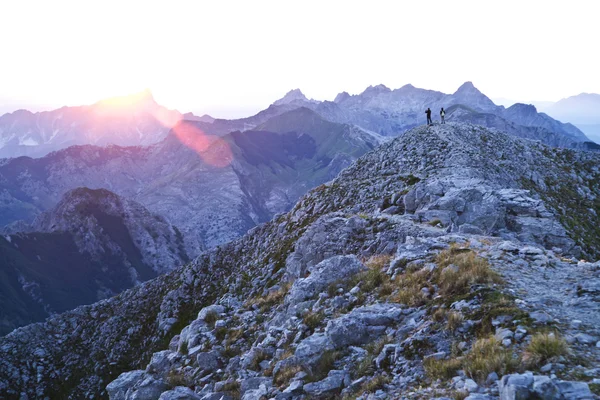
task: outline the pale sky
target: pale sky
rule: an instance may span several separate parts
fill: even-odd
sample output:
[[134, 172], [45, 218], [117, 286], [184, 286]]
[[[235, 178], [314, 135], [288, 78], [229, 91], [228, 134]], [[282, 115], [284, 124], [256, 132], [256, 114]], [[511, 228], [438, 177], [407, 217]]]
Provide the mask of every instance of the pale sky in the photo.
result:
[[554, 101], [583, 92], [600, 93], [600, 57], [598, 53], [600, 2], [595, 0], [543, 1], [528, 0], [510, 1], [334, 1], [330, 0], [274, 1], [12, 1], [2, 0], [0, 4], [0, 109], [15, 105], [47, 109], [67, 105], [91, 104], [100, 99], [150, 88], [159, 103], [183, 112], [206, 113], [219, 117], [246, 116], [264, 108], [291, 89], [299, 88], [310, 98], [332, 100], [338, 92], [361, 93], [367, 86], [382, 83], [391, 88], [398, 88], [405, 84], [452, 93], [465, 81], [471, 81], [489, 97], [514, 99], [520, 101]]

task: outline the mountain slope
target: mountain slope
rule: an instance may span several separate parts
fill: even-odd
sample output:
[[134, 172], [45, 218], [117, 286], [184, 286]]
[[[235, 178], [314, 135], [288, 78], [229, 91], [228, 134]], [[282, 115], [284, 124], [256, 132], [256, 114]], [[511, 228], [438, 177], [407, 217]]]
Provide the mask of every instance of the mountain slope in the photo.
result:
[[[584, 334], [596, 335], [600, 316], [591, 296], [600, 283], [591, 263], [578, 262], [570, 256], [599, 257], [597, 201], [600, 194], [600, 159], [595, 154], [554, 148], [468, 124], [449, 125], [417, 128], [365, 155], [330, 183], [318, 187], [302, 198], [290, 212], [256, 228], [242, 238], [209, 251], [192, 264], [127, 291], [107, 301], [53, 317], [45, 323], [21, 328], [0, 340], [0, 394], [76, 398], [89, 397], [134, 398], [145, 393], [159, 394], [177, 386], [191, 387], [190, 398], [221, 398], [237, 387], [242, 394], [282, 398], [311, 397], [380, 389], [392, 397], [451, 395], [453, 374], [437, 383], [425, 373], [432, 358], [462, 364], [470, 361], [477, 335], [497, 334], [515, 356], [522, 354], [532, 333], [554, 319], [579, 320], [577, 325], [550, 325], [571, 338], [575, 361], [565, 357], [559, 375], [565, 382], [548, 378], [560, 393], [578, 387], [582, 393], [590, 388], [569, 382], [577, 371], [575, 365], [585, 359], [594, 367], [600, 350]], [[482, 392], [495, 397], [499, 391], [512, 390], [509, 383], [479, 381], [478, 375], [459, 375], [455, 381], [471, 385], [467, 378], [477, 379]], [[445, 313], [433, 313], [440, 308], [460, 319], [455, 330], [446, 330]], [[474, 275], [460, 273], [473, 262], [482, 269]], [[507, 365], [497, 378], [516, 367]], [[35, 388], [26, 383], [37, 376]]]
[[[221, 137], [205, 135], [199, 122], [185, 121], [178, 124], [163, 142], [149, 147], [110, 147], [76, 146], [49, 155], [40, 159], [19, 158], [5, 161], [0, 167], [0, 192], [5, 206], [0, 214], [0, 224], [10, 223], [17, 219], [31, 220], [36, 214], [56, 204], [63, 193], [76, 187], [106, 188], [122, 196], [134, 199], [153, 212], [163, 216], [180, 228], [184, 237], [188, 254], [195, 256], [205, 249], [238, 237], [257, 224], [268, 221], [274, 214], [288, 210], [301, 195], [311, 188], [331, 179], [358, 157], [381, 143], [382, 138], [353, 127], [326, 122], [310, 110], [300, 110], [271, 123], [276, 132], [256, 131], [237, 132]], [[311, 152], [298, 152], [304, 144]]]
[[125, 146], [154, 144], [164, 139], [171, 128], [181, 117], [179, 112], [167, 109], [157, 104], [149, 90], [132, 95], [104, 100], [90, 106], [64, 107], [57, 110], [33, 113], [26, 110], [20, 110], [0, 116], [0, 157], [16, 157], [24, 155], [32, 157], [41, 157], [53, 151], [62, 149], [73, 145], [87, 144], [102, 145], [113, 144]]
[[121, 198], [106, 190], [92, 190], [85, 188], [78, 188], [67, 193], [55, 208], [42, 214], [29, 226], [18, 224], [19, 232], [6, 232], [0, 239], [0, 272], [3, 276], [0, 301], [0, 334], [5, 334], [17, 327], [42, 320], [49, 315], [62, 312], [109, 297], [186, 263], [189, 259], [183, 248], [183, 242], [178, 230], [160, 217], [153, 215], [137, 203]]

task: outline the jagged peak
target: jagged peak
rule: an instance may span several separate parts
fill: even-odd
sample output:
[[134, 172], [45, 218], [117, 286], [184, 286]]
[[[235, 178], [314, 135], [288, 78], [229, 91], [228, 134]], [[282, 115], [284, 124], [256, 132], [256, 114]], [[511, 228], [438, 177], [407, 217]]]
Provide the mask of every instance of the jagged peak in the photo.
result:
[[454, 94], [457, 95], [457, 94], [468, 93], [472, 93], [474, 92], [481, 93], [474, 85], [471, 81], [467, 81], [460, 86]]
[[361, 94], [362, 95], [375, 95], [383, 93], [391, 92], [391, 89], [390, 89], [386, 86], [382, 84], [377, 84], [379, 85], [371, 86], [367, 87]]
[[345, 91], [344, 91], [342, 92], [340, 92], [336, 97], [335, 96], [334, 103], [339, 103], [351, 97], [349, 93]]
[[304, 101], [308, 102], [309, 101], [307, 97], [303, 94], [301, 90], [297, 88], [289, 91], [281, 99], [277, 100], [272, 104], [275, 105], [280, 105], [287, 104], [291, 103], [295, 101]]

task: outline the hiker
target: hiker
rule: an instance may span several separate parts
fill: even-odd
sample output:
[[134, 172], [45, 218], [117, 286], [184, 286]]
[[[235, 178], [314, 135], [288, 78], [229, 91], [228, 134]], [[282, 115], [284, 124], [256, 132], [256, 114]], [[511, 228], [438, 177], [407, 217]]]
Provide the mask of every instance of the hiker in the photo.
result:
[[432, 125], [433, 123], [431, 117], [431, 111], [429, 107], [425, 112], [427, 115], [427, 125]]
[[445, 124], [445, 111], [443, 107], [442, 107], [440, 111], [441, 123], [441, 124]]

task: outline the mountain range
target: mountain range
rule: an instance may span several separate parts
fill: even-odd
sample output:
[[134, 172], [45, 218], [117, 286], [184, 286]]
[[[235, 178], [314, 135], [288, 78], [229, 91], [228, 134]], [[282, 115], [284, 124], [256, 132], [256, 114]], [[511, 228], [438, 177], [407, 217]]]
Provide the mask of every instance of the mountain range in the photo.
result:
[[[32, 157], [41, 157], [53, 151], [63, 149], [74, 145], [91, 144], [104, 146], [110, 144], [126, 146], [149, 145], [163, 140], [171, 128], [182, 117], [179, 112], [167, 109], [157, 104], [148, 90], [128, 96], [117, 97], [101, 101], [89, 106], [65, 107], [56, 110], [32, 113], [26, 110], [20, 110], [0, 116], [0, 157], [14, 157], [24, 155]], [[188, 114], [185, 118], [199, 118]]]
[[562, 121], [567, 121], [575, 125], [584, 132], [594, 141], [600, 142], [600, 94], [588, 93], [583, 93], [578, 95], [569, 97], [547, 106], [543, 108], [544, 112]]
[[[465, 398], [470, 400], [522, 398], [597, 399], [600, 312], [597, 306], [600, 238], [600, 156], [594, 152], [553, 147], [473, 124], [450, 122], [445, 125], [419, 126], [363, 155], [327, 183], [310, 190], [286, 213], [280, 214], [237, 239], [208, 250], [188, 264], [103, 301], [50, 317], [46, 322], [19, 328], [0, 339], [0, 396], [11, 398], [208, 399], [267, 398], [298, 400], [308, 398]], [[259, 154], [242, 145], [246, 162], [260, 165]], [[304, 151], [310, 146], [294, 135], [294, 148]]]
[[[411, 85], [392, 90], [383, 85], [371, 86], [358, 95], [350, 95], [345, 92], [338, 94], [334, 101], [319, 101], [307, 99], [299, 89], [294, 89], [266, 109], [250, 117], [230, 120], [213, 118], [207, 115], [199, 117], [189, 113], [183, 114], [165, 108], [157, 104], [148, 90], [133, 95], [104, 100], [90, 106], [66, 107], [51, 111], [35, 113], [22, 110], [0, 116], [0, 157], [15, 157], [23, 155], [39, 157], [53, 151], [80, 144], [133, 146], [154, 144], [164, 139], [172, 127], [181, 120], [195, 121], [205, 133], [222, 136], [234, 131], [252, 130], [276, 116], [301, 107], [309, 108], [331, 122], [352, 124], [385, 136], [398, 136], [408, 129], [423, 123], [425, 109], [430, 106], [435, 116], [441, 107], [465, 106], [453, 119], [460, 121], [479, 121], [488, 122], [486, 126], [502, 128], [510, 126], [512, 134], [539, 140], [554, 146], [587, 148], [595, 145], [575, 126], [557, 121], [530, 105], [516, 104], [508, 108], [496, 105], [470, 82], [466, 82], [453, 94], [417, 88]], [[575, 120], [581, 124], [597, 123], [597, 99], [591, 95], [582, 95], [549, 108], [550, 113], [561, 120]], [[586, 110], [584, 119], [568, 110]]]

